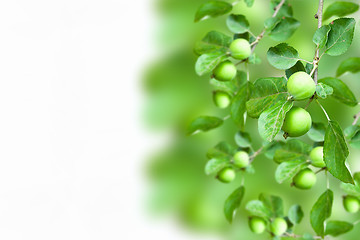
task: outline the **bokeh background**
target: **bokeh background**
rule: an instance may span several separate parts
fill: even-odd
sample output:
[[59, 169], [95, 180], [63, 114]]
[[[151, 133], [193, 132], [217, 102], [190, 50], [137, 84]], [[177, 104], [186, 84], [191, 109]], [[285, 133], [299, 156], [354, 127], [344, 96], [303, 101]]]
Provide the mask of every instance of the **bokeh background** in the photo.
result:
[[[151, 150], [146, 160], [144, 169], [148, 183], [144, 204], [147, 212], [154, 218], [176, 222], [182, 230], [194, 238], [219, 239], [267, 239], [268, 235], [264, 234], [259, 236], [252, 234], [247, 225], [247, 212], [243, 209], [247, 201], [257, 198], [260, 193], [269, 193], [283, 197], [286, 212], [292, 204], [298, 203], [304, 208], [305, 216], [301, 224], [294, 229], [296, 233], [313, 233], [309, 221], [309, 213], [313, 204], [325, 188], [325, 177], [319, 173], [318, 183], [311, 190], [303, 191], [292, 188], [288, 182], [278, 185], [273, 177], [277, 165], [271, 160], [261, 155], [254, 161], [255, 174], [245, 176], [246, 195], [232, 225], [227, 223], [223, 214], [223, 204], [228, 195], [240, 184], [240, 178], [229, 184], [222, 184], [215, 179], [204, 174], [204, 167], [207, 160], [205, 154], [207, 150], [223, 140], [235, 144], [234, 135], [238, 129], [231, 121], [226, 121], [221, 128], [189, 137], [185, 135], [185, 128], [192, 119], [200, 115], [228, 116], [228, 110], [218, 110], [212, 102], [212, 89], [208, 82], [209, 76], [200, 77], [195, 74], [194, 67], [196, 59], [193, 49], [195, 42], [201, 39], [208, 31], [215, 30], [231, 35], [225, 24], [226, 16], [207, 20], [194, 24], [193, 19], [196, 9], [207, 0], [153, 0], [155, 14], [157, 19], [155, 28], [153, 32], [155, 55], [145, 69], [142, 84], [142, 88], [145, 96], [142, 114], [148, 132], [155, 136], [162, 136], [162, 144]], [[313, 17], [317, 10], [318, 0], [289, 0], [294, 10], [294, 17], [301, 22], [301, 26], [287, 42], [298, 50], [302, 58], [311, 61], [314, 55], [314, 44], [312, 44], [312, 37], [317, 25], [317, 20]], [[264, 21], [270, 16], [269, 0], [256, 0], [253, 8], [247, 8], [243, 1], [237, 4], [233, 12], [245, 15], [251, 24], [251, 31], [257, 35], [262, 31]], [[265, 36], [255, 51], [262, 60], [261, 65], [250, 65], [250, 75], [251, 81], [261, 77], [282, 76], [284, 73], [270, 66], [265, 55], [268, 48], [278, 43]], [[325, 56], [320, 63], [319, 72], [320, 77], [334, 76], [339, 63], [346, 58], [360, 55], [360, 29], [357, 23], [354, 41], [349, 51], [340, 57]], [[350, 108], [330, 98], [324, 105], [332, 119], [338, 120], [344, 129], [352, 123], [354, 114], [359, 111], [359, 107]], [[331, 219], [351, 221], [359, 220], [360, 214], [350, 215], [343, 210], [341, 199], [342, 193], [339, 187], [340, 183], [331, 176], [330, 183], [335, 193], [333, 212]], [[346, 74], [340, 78], [360, 97], [360, 74]], [[248, 119], [246, 130], [251, 133], [255, 148], [259, 147], [262, 141], [257, 132], [256, 120]], [[360, 151], [351, 148], [349, 163], [353, 172], [360, 171]], [[327, 121], [317, 104], [312, 104], [309, 109], [315, 121]], [[357, 239], [360, 232], [360, 226], [356, 226], [354, 230], [336, 239]], [[309, 142], [308, 137], [304, 136], [302, 140]], [[359, 19], [359, 14], [354, 14], [355, 19]], [[325, 6], [334, 1], [327, 0]]]

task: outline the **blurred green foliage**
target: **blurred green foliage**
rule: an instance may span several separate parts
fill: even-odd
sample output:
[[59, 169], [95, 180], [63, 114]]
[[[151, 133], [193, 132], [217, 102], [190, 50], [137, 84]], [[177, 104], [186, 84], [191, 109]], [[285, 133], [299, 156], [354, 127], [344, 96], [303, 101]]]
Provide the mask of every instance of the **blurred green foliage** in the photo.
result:
[[[203, 169], [207, 160], [205, 156], [207, 150], [223, 140], [234, 144], [234, 134], [239, 129], [229, 120], [220, 128], [210, 132], [187, 137], [185, 133], [185, 128], [191, 120], [200, 115], [227, 116], [227, 110], [219, 110], [212, 102], [212, 90], [208, 82], [208, 77], [199, 77], [195, 74], [194, 67], [196, 57], [193, 51], [193, 45], [209, 31], [215, 30], [230, 34], [226, 28], [225, 17], [210, 19], [195, 24], [193, 20], [197, 7], [205, 0], [155, 0], [160, 21], [157, 30], [156, 37], [158, 44], [159, 58], [153, 60], [145, 73], [144, 88], [147, 96], [145, 105], [144, 118], [151, 130], [171, 132], [171, 140], [166, 143], [163, 150], [159, 149], [147, 162], [147, 172], [152, 182], [150, 205], [154, 213], [172, 213], [177, 215], [188, 228], [220, 234], [225, 239], [266, 239], [266, 235], [257, 236], [251, 233], [247, 225], [247, 213], [243, 207], [248, 201], [257, 198], [261, 192], [270, 193], [280, 196], [284, 199], [286, 209], [297, 203], [301, 205], [305, 212], [304, 221], [295, 231], [302, 233], [307, 232], [312, 233], [309, 221], [309, 214], [311, 207], [323, 191], [326, 180], [321, 177], [315, 187], [310, 190], [304, 191], [292, 188], [288, 182], [281, 185], [277, 184], [274, 177], [276, 164], [261, 154], [254, 163], [256, 174], [246, 176], [246, 192], [242, 205], [232, 225], [228, 224], [223, 214], [223, 204], [228, 195], [240, 185], [242, 178], [238, 176], [237, 180], [229, 184], [223, 184], [205, 174]], [[317, 7], [317, 1], [309, 0], [291, 0], [294, 10], [294, 16], [301, 21], [301, 26], [287, 42], [297, 49], [303, 59], [312, 60], [315, 47], [312, 42], [312, 36], [316, 29], [316, 21], [314, 17]], [[259, 34], [263, 27], [263, 23], [270, 15], [269, 0], [256, 0], [253, 8], [248, 8], [244, 2], [240, 2], [236, 7], [234, 12], [246, 15], [250, 23], [252, 33]], [[261, 77], [280, 76], [284, 73], [271, 67], [266, 58], [266, 52], [268, 48], [275, 45], [274, 41], [265, 36], [255, 51], [262, 60], [262, 64], [250, 66], [251, 80]], [[359, 30], [356, 30], [354, 41], [350, 50], [341, 57], [324, 57], [319, 68], [319, 77], [335, 76], [336, 70], [341, 61], [349, 57], [360, 56], [359, 48], [360, 38]], [[330, 116], [340, 122], [343, 128], [351, 124], [352, 115], [360, 110], [342, 105], [334, 100], [327, 100], [325, 106]], [[339, 187], [339, 181], [331, 177], [331, 184], [335, 190], [333, 216], [340, 220], [355, 221], [360, 215], [350, 215], [343, 210], [340, 197], [342, 193]], [[355, 74], [346, 74], [341, 77], [357, 96], [360, 96], [360, 73]], [[262, 141], [257, 133], [257, 122], [249, 119], [246, 126], [247, 131], [252, 133], [256, 147], [260, 146]], [[323, 113], [314, 103], [308, 108], [316, 122], [325, 121]], [[360, 164], [356, 161], [360, 153], [352, 148], [349, 162], [354, 171], [360, 171]], [[341, 239], [357, 239], [360, 232], [358, 225], [353, 231], [341, 237]], [[303, 141], [308, 141], [308, 137], [302, 137]]]

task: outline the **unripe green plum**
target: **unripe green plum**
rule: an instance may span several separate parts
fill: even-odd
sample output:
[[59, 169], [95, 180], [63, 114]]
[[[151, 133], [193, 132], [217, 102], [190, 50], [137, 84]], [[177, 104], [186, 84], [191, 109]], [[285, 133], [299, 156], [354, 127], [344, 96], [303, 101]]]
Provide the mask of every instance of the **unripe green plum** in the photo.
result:
[[302, 100], [307, 99], [313, 96], [314, 93], [316, 88], [314, 81], [310, 75], [305, 72], [301, 71], [300, 71], [291, 75], [288, 80], [287, 85], [288, 92], [293, 96], [295, 100]]
[[236, 76], [237, 72], [236, 66], [230, 61], [224, 61], [217, 65], [217, 66], [213, 71], [214, 78], [220, 81], [229, 81], [233, 79]]
[[304, 109], [296, 106], [291, 108], [291, 110], [287, 113], [282, 127], [283, 131], [287, 133], [288, 136], [293, 137], [298, 137], [303, 135], [309, 131], [311, 127], [312, 123], [312, 120], [310, 114]]
[[230, 167], [227, 167], [219, 171], [218, 175], [217, 176], [218, 179], [222, 182], [227, 183], [231, 182], [235, 179], [236, 175], [236, 173], [234, 169]]
[[231, 99], [230, 95], [225, 92], [221, 91], [215, 91], [213, 95], [213, 99], [216, 106], [220, 108], [226, 108], [230, 105], [231, 101]]
[[272, 233], [277, 236], [280, 236], [285, 233], [288, 227], [287, 222], [282, 218], [275, 218], [271, 223], [270, 228]]
[[246, 39], [245, 39], [240, 38], [233, 41], [230, 46], [230, 50], [232, 57], [236, 59], [241, 60], [245, 59], [249, 57], [251, 53], [251, 47], [249, 43]]
[[240, 168], [244, 168], [248, 166], [249, 164], [249, 156], [247, 152], [243, 151], [240, 151], [236, 152], [233, 158], [234, 164], [236, 166]]
[[359, 199], [353, 196], [349, 195], [348, 195], [343, 198], [343, 205], [346, 211], [350, 213], [354, 213], [358, 212], [359, 208], [360, 208], [360, 204]]
[[310, 158], [312, 162], [312, 165], [316, 167], [322, 168], [326, 166], [324, 161], [323, 158], [323, 148], [322, 146], [318, 146], [318, 147], [313, 148], [311, 152], [310, 153]]
[[315, 184], [317, 179], [316, 176], [316, 175], [311, 169], [307, 168], [300, 171], [294, 176], [293, 181], [294, 186], [300, 189], [309, 189]]
[[256, 234], [260, 234], [264, 232], [266, 228], [266, 223], [264, 219], [259, 217], [250, 217], [249, 220], [249, 227], [252, 232]]

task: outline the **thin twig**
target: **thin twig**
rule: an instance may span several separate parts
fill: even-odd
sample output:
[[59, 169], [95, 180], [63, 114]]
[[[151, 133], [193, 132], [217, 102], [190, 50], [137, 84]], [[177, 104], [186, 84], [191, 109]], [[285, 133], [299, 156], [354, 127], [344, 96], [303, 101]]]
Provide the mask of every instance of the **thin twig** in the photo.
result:
[[250, 162], [252, 162], [255, 158], [257, 155], [261, 154], [262, 151], [264, 147], [262, 147], [260, 148], [250, 156]]
[[328, 168], [324, 167], [315, 172], [315, 174], [316, 174], [327, 169]]
[[[322, 24], [323, 14], [323, 10], [324, 0], [319, 0], [319, 4], [317, 13], [315, 14], [315, 18], [318, 19], [318, 25], [317, 27], [318, 29], [321, 28]], [[314, 74], [314, 81], [317, 85], [318, 77], [318, 66], [319, 62], [320, 50], [321, 49], [317, 48], [315, 53], [314, 62], [314, 69], [315, 67]]]
[[360, 117], [360, 112], [355, 115], [354, 116], [354, 120], [352, 124], [352, 125], [356, 125]]

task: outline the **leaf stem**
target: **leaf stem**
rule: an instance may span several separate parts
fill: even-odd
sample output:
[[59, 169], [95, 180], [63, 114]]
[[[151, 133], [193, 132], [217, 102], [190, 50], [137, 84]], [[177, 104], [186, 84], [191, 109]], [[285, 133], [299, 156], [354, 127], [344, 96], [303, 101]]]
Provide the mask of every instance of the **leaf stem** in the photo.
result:
[[324, 113], [328, 121], [330, 121], [330, 119], [325, 109], [324, 108], [316, 98], [316, 101]]
[[[320, 58], [320, 50], [318, 47], [316, 50], [313, 64], [314, 64], [314, 81], [317, 85], [318, 77], [318, 66]], [[315, 18], [318, 19], [318, 29], [321, 28], [322, 24], [323, 14], [323, 10], [324, 0], [319, 0], [319, 4], [317, 13], [315, 14]]]
[[319, 174], [318, 173], [327, 169], [328, 168], [324, 167], [315, 172], [315, 174]]

